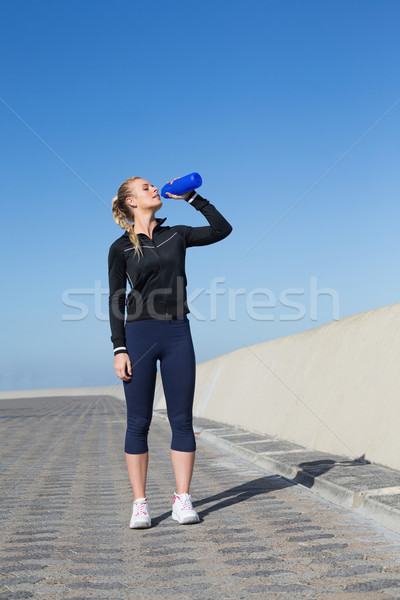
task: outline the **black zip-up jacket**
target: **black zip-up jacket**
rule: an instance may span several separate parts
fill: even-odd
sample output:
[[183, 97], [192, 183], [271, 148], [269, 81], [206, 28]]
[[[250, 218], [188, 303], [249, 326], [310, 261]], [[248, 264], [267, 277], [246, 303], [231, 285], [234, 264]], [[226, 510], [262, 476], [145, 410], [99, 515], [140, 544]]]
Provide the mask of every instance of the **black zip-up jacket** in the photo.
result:
[[[184, 225], [162, 226], [166, 218], [156, 218], [157, 223], [152, 232], [152, 239], [142, 233], [138, 234], [144, 256], [136, 256], [127, 231], [110, 246], [108, 257], [109, 295], [109, 315], [114, 355], [127, 351], [125, 333], [125, 305], [127, 310], [127, 321], [152, 318], [161, 319], [182, 318], [190, 312], [187, 302], [186, 287], [185, 260], [186, 248], [211, 244], [223, 239], [232, 231], [232, 227], [210, 202], [193, 191], [186, 201], [203, 214], [208, 222], [209, 226], [193, 227]], [[131, 288], [126, 298], [126, 286], [128, 278]]]

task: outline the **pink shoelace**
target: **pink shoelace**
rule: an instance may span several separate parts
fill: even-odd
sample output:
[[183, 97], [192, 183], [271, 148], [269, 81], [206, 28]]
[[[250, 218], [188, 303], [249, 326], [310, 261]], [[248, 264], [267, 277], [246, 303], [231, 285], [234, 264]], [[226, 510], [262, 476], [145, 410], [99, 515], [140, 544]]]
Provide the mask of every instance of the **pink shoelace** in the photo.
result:
[[146, 506], [146, 502], [139, 503], [137, 503], [135, 504], [136, 508], [135, 514], [136, 516], [143, 515], [147, 515]]
[[176, 499], [179, 499], [181, 503], [183, 511], [184, 510], [193, 510], [192, 507], [190, 497], [188, 494], [183, 494], [183, 500], [181, 496], [176, 496]]

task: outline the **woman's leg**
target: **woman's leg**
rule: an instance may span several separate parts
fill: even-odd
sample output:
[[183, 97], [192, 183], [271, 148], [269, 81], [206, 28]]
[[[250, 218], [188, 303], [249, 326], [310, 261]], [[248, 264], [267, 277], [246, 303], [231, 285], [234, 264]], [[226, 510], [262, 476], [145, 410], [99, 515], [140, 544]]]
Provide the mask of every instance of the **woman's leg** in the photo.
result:
[[146, 486], [148, 463], [148, 449], [147, 438], [152, 416], [156, 376], [156, 363], [160, 350], [159, 335], [161, 331], [158, 323], [151, 320], [141, 320], [143, 321], [127, 322], [125, 328], [127, 349], [132, 365], [132, 377], [130, 381], [123, 382], [127, 408], [127, 426], [125, 440], [125, 455], [129, 478], [135, 500], [146, 496]]
[[177, 493], [189, 493], [189, 489], [194, 466], [196, 445], [192, 422], [192, 413], [195, 384], [195, 374], [196, 370], [194, 349], [191, 336], [189, 319], [176, 319], [165, 323], [165, 335], [163, 339], [162, 355], [160, 361], [160, 368], [167, 407], [168, 416], [172, 431], [171, 456], [176, 481]]
[[195, 451], [191, 452], [182, 452], [171, 449], [171, 457], [175, 476], [177, 493], [179, 495], [185, 493], [189, 493], [190, 484], [193, 472], [195, 457]]
[[138, 454], [131, 454], [125, 453], [129, 479], [132, 487], [134, 500], [146, 497], [146, 487], [148, 463], [148, 452], [144, 453]]

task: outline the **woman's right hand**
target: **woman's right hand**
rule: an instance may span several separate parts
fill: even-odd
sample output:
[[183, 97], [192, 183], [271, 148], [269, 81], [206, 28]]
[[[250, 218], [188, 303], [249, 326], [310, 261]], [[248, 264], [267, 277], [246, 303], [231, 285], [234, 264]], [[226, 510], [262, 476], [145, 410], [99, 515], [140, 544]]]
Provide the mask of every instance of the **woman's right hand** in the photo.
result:
[[132, 368], [130, 359], [128, 353], [121, 352], [115, 356], [114, 361], [114, 368], [117, 376], [124, 381], [129, 381], [132, 376]]

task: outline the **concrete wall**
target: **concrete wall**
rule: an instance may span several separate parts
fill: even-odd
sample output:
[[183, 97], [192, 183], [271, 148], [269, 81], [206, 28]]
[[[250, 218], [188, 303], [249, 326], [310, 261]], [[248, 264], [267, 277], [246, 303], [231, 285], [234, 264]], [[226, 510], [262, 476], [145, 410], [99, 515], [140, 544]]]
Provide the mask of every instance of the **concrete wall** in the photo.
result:
[[[364, 455], [368, 460], [400, 470], [400, 304], [395, 304], [333, 322], [309, 331], [244, 348], [198, 365], [194, 411], [196, 415], [247, 428], [256, 432], [265, 433], [315, 449], [345, 456], [358, 457]], [[165, 407], [162, 386], [158, 380], [155, 405], [158, 409]]]

